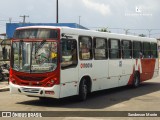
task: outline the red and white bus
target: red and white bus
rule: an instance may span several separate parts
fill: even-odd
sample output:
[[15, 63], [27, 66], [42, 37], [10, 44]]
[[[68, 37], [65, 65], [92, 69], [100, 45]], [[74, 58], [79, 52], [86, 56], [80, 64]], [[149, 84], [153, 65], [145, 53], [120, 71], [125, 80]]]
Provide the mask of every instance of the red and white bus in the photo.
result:
[[28, 96], [36, 96], [40, 98], [61, 98], [70, 96], [79, 95], [80, 100], [86, 100], [87, 94], [95, 91], [117, 87], [122, 86], [131, 85], [137, 88], [141, 82], [151, 79], [159, 75], [159, 67], [157, 47], [157, 40], [153, 38], [140, 37], [134, 36], [117, 34], [101, 32], [89, 30], [84, 30], [65, 27], [41, 26], [32, 26], [26, 27], [17, 28], [12, 41], [11, 56], [10, 83], [10, 89], [11, 93], [27, 95]]

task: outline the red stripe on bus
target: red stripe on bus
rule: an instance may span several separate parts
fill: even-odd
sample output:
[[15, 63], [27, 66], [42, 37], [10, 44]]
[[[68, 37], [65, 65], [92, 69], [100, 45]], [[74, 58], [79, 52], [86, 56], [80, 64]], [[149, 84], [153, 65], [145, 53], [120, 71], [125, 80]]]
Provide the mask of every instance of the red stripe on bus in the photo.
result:
[[[144, 81], [151, 79], [152, 79], [152, 78], [154, 74], [155, 67], [156, 59], [141, 59], [141, 61], [142, 73], [140, 73], [140, 77], [141, 82]], [[133, 79], [135, 71], [135, 65], [133, 68], [133, 71], [129, 79], [128, 84], [129, 85], [131, 85], [133, 83]], [[140, 65], [138, 65], [138, 71], [140, 72]], [[139, 60], [136, 60], [136, 66], [138, 62], [137, 61]]]

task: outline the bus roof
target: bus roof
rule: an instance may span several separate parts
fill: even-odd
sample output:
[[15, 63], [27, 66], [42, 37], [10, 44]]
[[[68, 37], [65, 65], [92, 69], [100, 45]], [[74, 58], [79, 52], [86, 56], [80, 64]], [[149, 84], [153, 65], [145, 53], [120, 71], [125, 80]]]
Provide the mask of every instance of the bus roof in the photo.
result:
[[153, 38], [143, 37], [131, 35], [119, 34], [115, 33], [101, 32], [93, 30], [89, 30], [74, 28], [72, 28], [64, 26], [28, 26], [24, 27], [20, 27], [15, 30], [26, 29], [38, 28], [53, 29], [60, 29], [62, 34], [63, 33], [64, 33], [68, 35], [78, 35], [87, 36], [107, 38], [119, 39], [123, 40], [121, 39], [128, 40], [143, 41], [148, 41], [157, 42], [157, 39]]

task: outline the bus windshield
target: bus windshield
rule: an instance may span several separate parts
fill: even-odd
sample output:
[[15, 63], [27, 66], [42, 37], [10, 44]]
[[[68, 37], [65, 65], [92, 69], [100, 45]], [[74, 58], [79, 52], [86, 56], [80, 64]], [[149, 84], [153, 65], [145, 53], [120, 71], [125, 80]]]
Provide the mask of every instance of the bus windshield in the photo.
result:
[[18, 42], [13, 42], [12, 49], [13, 57], [12, 64], [12, 68], [16, 71], [32, 73], [39, 73], [50, 72], [54, 71], [57, 67], [57, 42], [48, 42], [45, 40], [38, 42], [25, 42], [22, 40]]

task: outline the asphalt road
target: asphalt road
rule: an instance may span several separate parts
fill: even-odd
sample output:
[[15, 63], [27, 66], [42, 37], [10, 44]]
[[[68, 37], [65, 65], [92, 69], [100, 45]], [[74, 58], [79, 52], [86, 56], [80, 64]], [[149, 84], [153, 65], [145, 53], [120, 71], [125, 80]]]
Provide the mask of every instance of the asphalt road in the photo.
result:
[[[38, 99], [40, 98], [23, 96], [23, 95], [10, 94], [9, 91], [5, 92], [0, 92], [0, 111], [160, 111], [160, 77], [157, 78], [143, 83], [142, 83], [140, 87], [135, 89], [127, 87], [123, 87], [106, 90], [97, 92], [91, 94], [86, 101], [82, 102], [77, 101], [76, 97], [71, 97], [58, 100], [52, 99], [48, 99], [48, 101], [41, 101]], [[72, 116], [71, 118], [66, 117], [64, 118], [58, 118], [61, 119], [68, 120], [72, 120]], [[102, 119], [104, 118], [93, 118], [96, 120]], [[78, 120], [80, 119], [78, 118], [73, 118]], [[87, 118], [87, 120], [89, 120], [92, 118]]]

